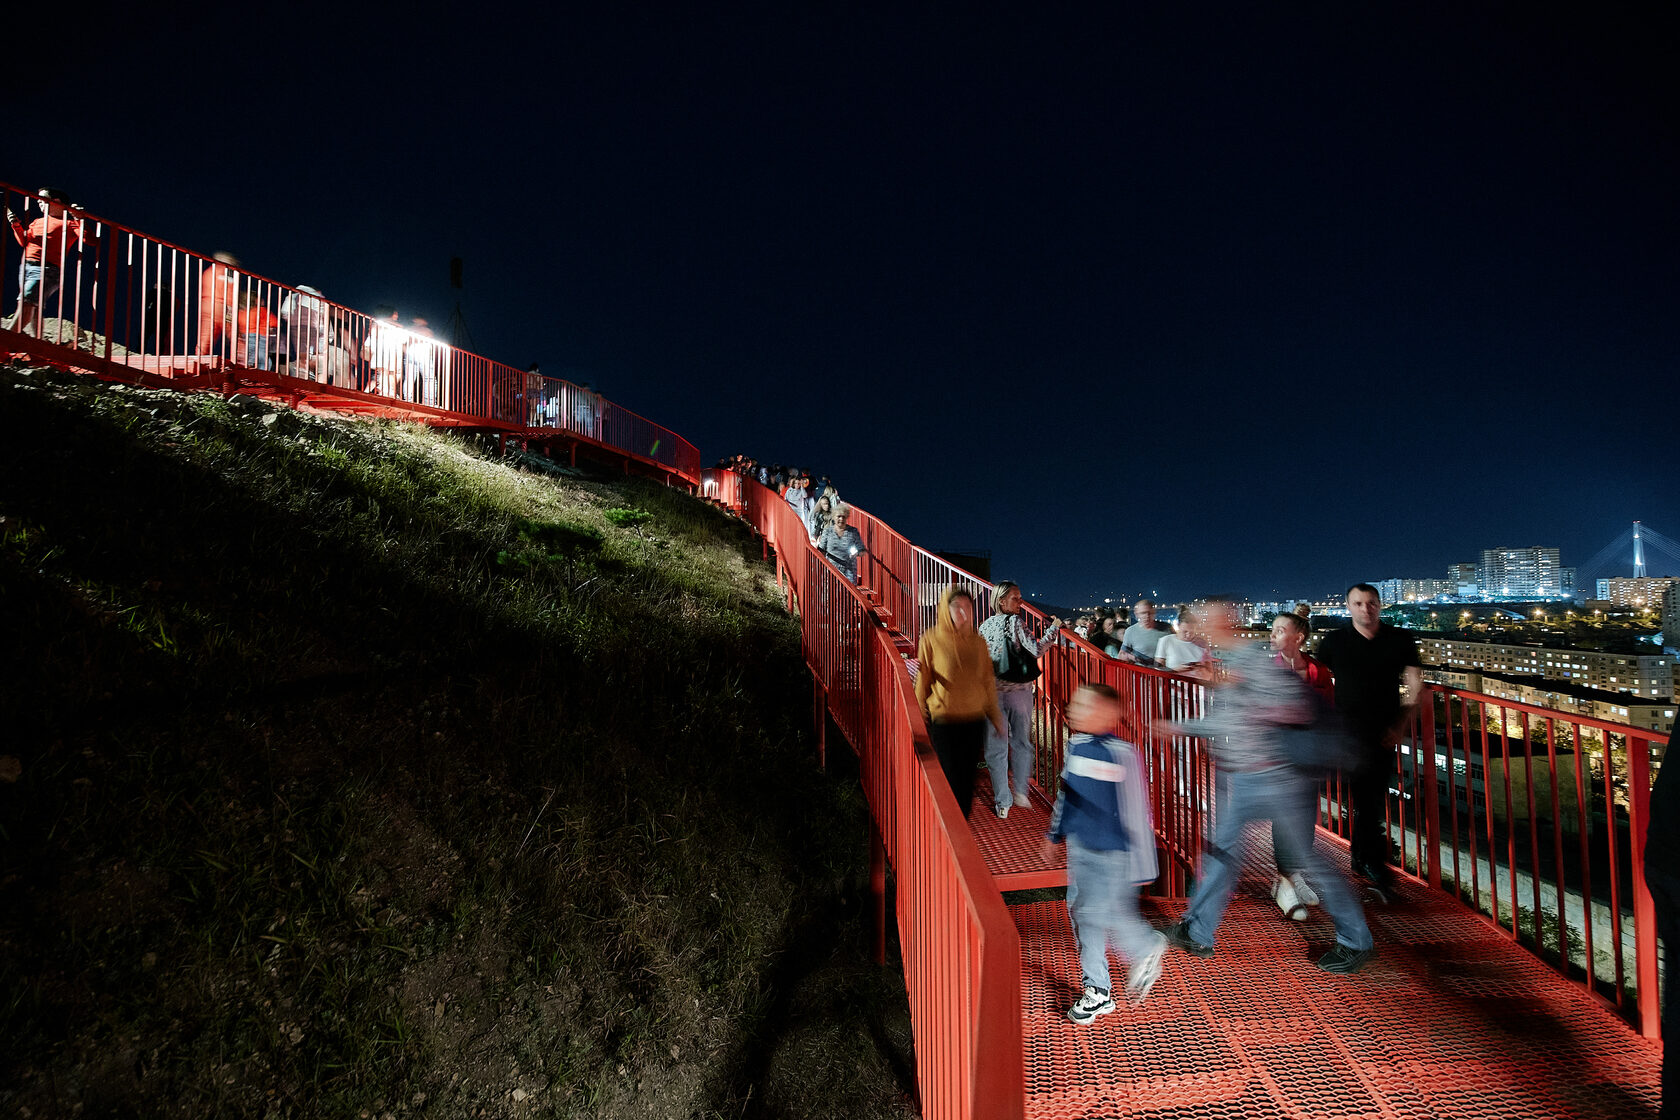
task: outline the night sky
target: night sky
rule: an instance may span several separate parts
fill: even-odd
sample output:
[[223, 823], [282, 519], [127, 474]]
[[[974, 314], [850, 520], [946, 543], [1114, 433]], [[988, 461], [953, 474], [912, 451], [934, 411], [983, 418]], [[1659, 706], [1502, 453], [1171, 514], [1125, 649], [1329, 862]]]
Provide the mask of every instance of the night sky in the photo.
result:
[[46, 49], [12, 52], [1, 179], [63, 188], [93, 212], [197, 250], [231, 250], [251, 270], [366, 310], [385, 303], [442, 327], [454, 305], [448, 259], [466, 259], [464, 313], [479, 353], [577, 379], [691, 438], [709, 461], [737, 451], [830, 472], [846, 496], [931, 548], [990, 548], [995, 572], [1061, 604], [1132, 592], [1318, 595], [1357, 580], [1437, 575], [1485, 547], [1548, 544], [1581, 565], [1637, 517], [1680, 538], [1675, 402], [1680, 335], [1680, 108], [1675, 28], [1652, 7], [1409, 4], [896, 6], [873, 12], [857, 5], [698, 6], [686, 14], [628, 4], [593, 4], [540, 17], [487, 4], [381, 18], [299, 4], [220, 16], [139, 6], [116, 22], [41, 23]]

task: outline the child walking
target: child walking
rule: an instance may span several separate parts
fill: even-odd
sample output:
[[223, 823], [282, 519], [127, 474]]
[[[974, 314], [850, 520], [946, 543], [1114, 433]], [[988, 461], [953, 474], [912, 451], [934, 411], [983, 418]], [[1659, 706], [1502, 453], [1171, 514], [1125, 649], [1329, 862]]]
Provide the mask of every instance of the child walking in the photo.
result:
[[1079, 948], [1083, 993], [1067, 1013], [1073, 1023], [1086, 1024], [1115, 1010], [1106, 950], [1111, 942], [1130, 965], [1124, 996], [1133, 1006], [1143, 1003], [1159, 976], [1167, 941], [1138, 915], [1138, 888], [1155, 880], [1158, 871], [1145, 777], [1138, 748], [1114, 735], [1122, 709], [1117, 692], [1104, 684], [1085, 684], [1071, 697], [1066, 714], [1072, 734], [1046, 843], [1066, 842], [1068, 876], [1067, 903]]

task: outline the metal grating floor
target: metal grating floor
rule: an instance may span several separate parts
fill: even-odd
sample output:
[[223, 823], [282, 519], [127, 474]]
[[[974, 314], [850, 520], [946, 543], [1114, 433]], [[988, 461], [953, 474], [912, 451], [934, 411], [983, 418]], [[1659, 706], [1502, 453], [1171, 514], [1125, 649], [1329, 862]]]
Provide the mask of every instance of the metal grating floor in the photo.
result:
[[1026, 808], [1012, 808], [1007, 820], [1000, 820], [994, 815], [990, 779], [987, 771], [980, 771], [976, 778], [975, 796], [970, 815], [970, 825], [982, 854], [1000, 890], [1008, 891], [1066, 886], [1066, 849], [1057, 845], [1051, 862], [1045, 864], [1041, 844], [1048, 830], [1053, 803], [1047, 800], [1035, 783], [1030, 790], [1031, 805]]
[[[1319, 909], [1303, 924], [1285, 921], [1253, 874], [1245, 878], [1220, 930], [1216, 957], [1203, 960], [1170, 949], [1161, 978], [1147, 1003], [1077, 1028], [1063, 1016], [1080, 982], [1077, 955], [1064, 903], [1052, 901], [1011, 907], [1021, 934], [1027, 1117], [1037, 1120], [1131, 1116], [1164, 1120], [1364, 1117], [1472, 1120], [1653, 1117], [1658, 1103], [1660, 1045], [1641, 1038], [1606, 1010], [1452, 900], [1412, 881], [1402, 884], [1392, 905], [1366, 907], [1379, 955], [1357, 976], [1337, 977], [1318, 972], [1312, 962], [1333, 944], [1332, 925]], [[1144, 916], [1158, 927], [1182, 915], [1183, 899], [1142, 899]], [[1324, 844], [1327, 856], [1344, 863], [1345, 855]]]

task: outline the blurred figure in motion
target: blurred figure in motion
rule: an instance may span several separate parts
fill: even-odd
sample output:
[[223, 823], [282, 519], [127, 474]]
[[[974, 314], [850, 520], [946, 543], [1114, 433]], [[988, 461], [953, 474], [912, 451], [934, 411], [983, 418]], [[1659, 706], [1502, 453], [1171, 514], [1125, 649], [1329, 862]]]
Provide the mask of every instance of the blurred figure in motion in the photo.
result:
[[1082, 1025], [1115, 1010], [1106, 950], [1112, 943], [1130, 965], [1125, 994], [1129, 1004], [1142, 1004], [1159, 976], [1167, 940], [1140, 918], [1137, 901], [1139, 888], [1154, 881], [1158, 874], [1154, 832], [1148, 808], [1146, 776], [1137, 747], [1115, 736], [1121, 713], [1119, 695], [1106, 684], [1083, 684], [1066, 705], [1066, 719], [1072, 732], [1046, 845], [1066, 842], [1068, 878], [1066, 901], [1078, 945], [1083, 992], [1067, 1013], [1072, 1022]]
[[[1381, 893], [1389, 891], [1390, 836], [1386, 818], [1390, 780], [1395, 776], [1396, 747], [1422, 694], [1422, 670], [1417, 644], [1411, 634], [1381, 621], [1382, 604], [1377, 589], [1369, 584], [1356, 584], [1346, 592], [1351, 624], [1325, 634], [1317, 646], [1317, 659], [1334, 674], [1335, 703], [1361, 747], [1362, 763], [1348, 778], [1353, 812], [1351, 854], [1354, 870]], [[1408, 701], [1402, 705], [1400, 688], [1404, 685]]]
[[[1008, 726], [1008, 735], [987, 735], [986, 762], [993, 787], [995, 816], [1006, 820], [1011, 806], [1025, 808], [1030, 804], [1028, 790], [1034, 754], [1030, 736], [1035, 681], [1040, 675], [1041, 645], [1027, 634], [1021, 623], [1022, 598], [1019, 585], [1006, 579], [996, 584], [993, 591], [994, 614], [979, 627], [991, 657], [999, 705]], [[1061, 627], [1061, 619], [1052, 620], [1050, 634]]]
[[236, 314], [239, 307], [239, 275], [236, 271], [238, 260], [227, 252], [216, 252], [211, 261], [201, 264], [199, 314], [196, 354], [203, 356], [214, 355], [230, 356], [224, 349], [224, 340], [231, 336], [236, 326]]
[[832, 521], [832, 500], [825, 494], [817, 498], [811, 503], [806, 519], [807, 529], [813, 541], [819, 541]]
[[831, 521], [817, 540], [817, 548], [835, 564], [848, 581], [855, 585], [858, 581], [857, 565], [859, 556], [866, 554], [863, 540], [857, 530], [849, 525], [850, 508], [842, 504], [835, 508]]
[[1210, 685], [1206, 714], [1200, 719], [1156, 724], [1156, 734], [1202, 736], [1228, 784], [1215, 814], [1216, 830], [1202, 853], [1197, 882], [1184, 919], [1165, 930], [1168, 941], [1194, 957], [1213, 956], [1215, 937], [1241, 870], [1243, 831], [1253, 821], [1271, 820], [1273, 832], [1299, 858], [1308, 880], [1316, 884], [1336, 929], [1336, 945], [1315, 963], [1322, 970], [1335, 973], [1358, 972], [1374, 954], [1374, 943], [1360, 905], [1346, 882], [1319, 859], [1303, 804], [1316, 793], [1314, 778], [1286, 762], [1280, 742], [1280, 727], [1311, 723], [1317, 706], [1308, 688], [1264, 648], [1236, 636], [1232, 602], [1213, 598], [1202, 613], [1203, 633], [1220, 658], [1223, 673]]
[[984, 639], [975, 627], [975, 605], [971, 592], [955, 584], [942, 593], [934, 625], [923, 632], [916, 651], [919, 668], [915, 683], [918, 702], [929, 728], [930, 739], [946, 779], [966, 820], [971, 810], [976, 769], [981, 757], [987, 721], [1000, 736], [1007, 735], [997, 700], [990, 656]]
[[266, 370], [271, 369], [270, 352], [270, 338], [273, 322], [270, 313], [254, 291], [246, 290], [240, 297], [240, 308], [237, 314], [237, 326], [240, 343], [236, 352], [236, 359], [248, 368]]
[[326, 380], [327, 310], [319, 290], [307, 285], [300, 285], [292, 292], [288, 293], [279, 308], [280, 329], [277, 350], [277, 361], [284, 372], [292, 376], [309, 378], [319, 381]]
[[[1297, 614], [1284, 612], [1275, 618], [1271, 633], [1271, 645], [1274, 661], [1297, 675], [1312, 692], [1321, 716], [1334, 714], [1334, 685], [1330, 671], [1302, 650], [1308, 634], [1306, 619]], [[1274, 878], [1273, 896], [1283, 914], [1294, 920], [1304, 920], [1308, 915], [1308, 908], [1319, 905], [1318, 895], [1306, 879], [1304, 863], [1299, 853], [1290, 849], [1286, 837], [1292, 833], [1273, 828], [1274, 858], [1278, 873]], [[1311, 795], [1301, 806], [1306, 814], [1305, 835], [1312, 836], [1317, 823], [1317, 786], [1314, 782]]]
[[68, 211], [67, 196], [53, 188], [41, 188], [35, 201], [42, 215], [25, 226], [20, 216], [8, 207], [5, 218], [14, 238], [23, 249], [19, 276], [20, 300], [9, 325], [32, 337], [40, 337], [44, 319], [44, 310], [61, 290], [62, 267], [80, 247], [81, 221]]

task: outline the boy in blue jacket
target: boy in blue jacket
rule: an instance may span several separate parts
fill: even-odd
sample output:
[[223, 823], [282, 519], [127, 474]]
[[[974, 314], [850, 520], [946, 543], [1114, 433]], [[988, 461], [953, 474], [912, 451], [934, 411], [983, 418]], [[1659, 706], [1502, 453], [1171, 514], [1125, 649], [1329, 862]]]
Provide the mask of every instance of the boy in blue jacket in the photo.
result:
[[1138, 915], [1138, 888], [1155, 880], [1158, 871], [1145, 774], [1137, 747], [1113, 735], [1122, 709], [1117, 692], [1103, 684], [1084, 684], [1071, 698], [1065, 715], [1074, 734], [1070, 739], [1047, 843], [1066, 842], [1068, 875], [1067, 903], [1079, 948], [1084, 993], [1067, 1013], [1072, 1022], [1083, 1025], [1115, 1010], [1106, 950], [1111, 941], [1130, 965], [1125, 994], [1131, 1005], [1142, 1004], [1159, 976], [1167, 941]]

